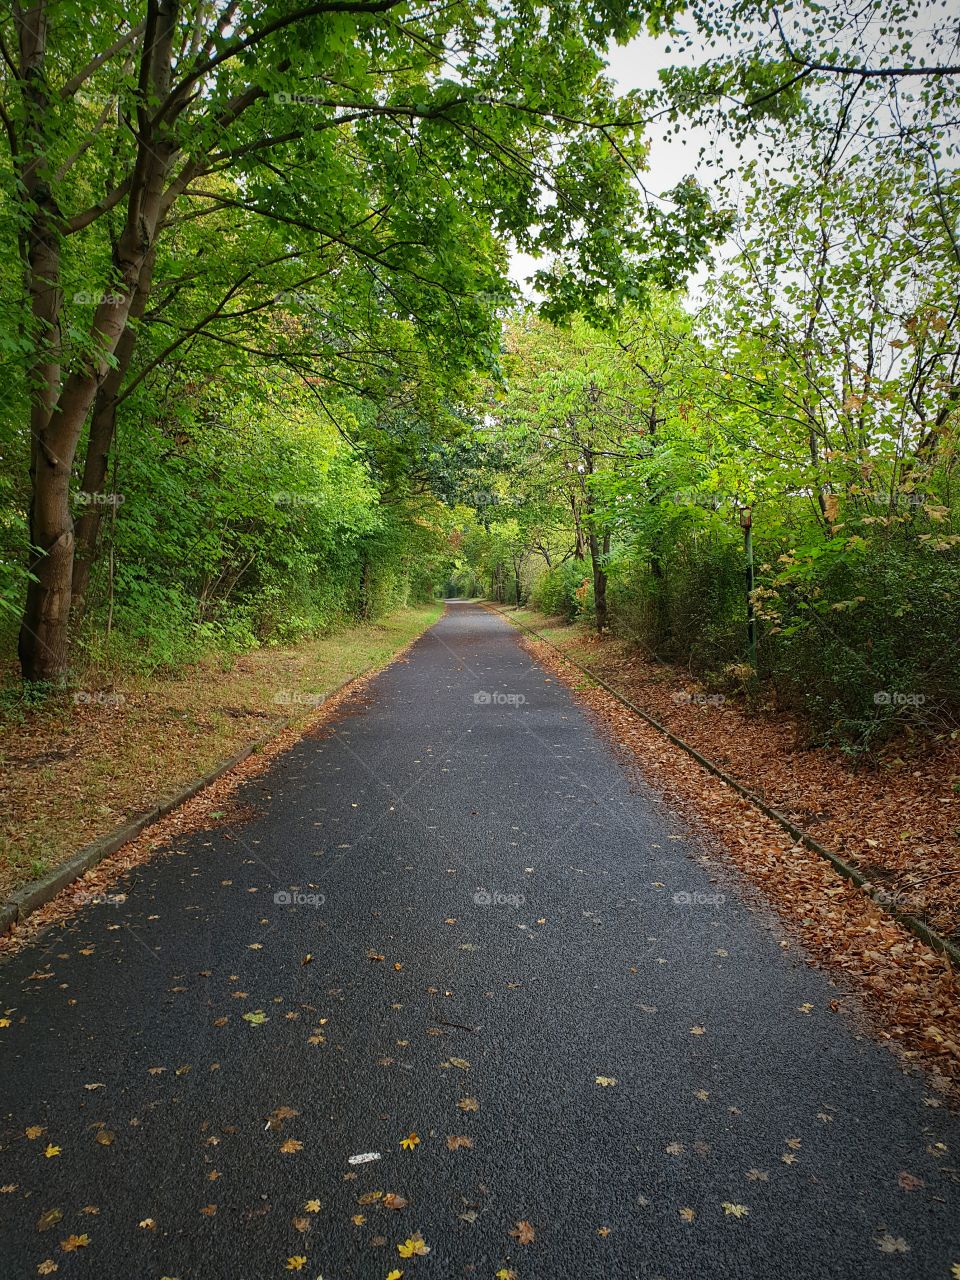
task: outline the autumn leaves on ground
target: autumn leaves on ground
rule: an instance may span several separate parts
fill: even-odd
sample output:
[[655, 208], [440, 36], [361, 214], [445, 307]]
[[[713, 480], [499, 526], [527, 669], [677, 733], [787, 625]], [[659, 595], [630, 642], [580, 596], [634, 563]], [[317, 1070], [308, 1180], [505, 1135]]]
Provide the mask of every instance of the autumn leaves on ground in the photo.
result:
[[[621, 1274], [757, 1279], [779, 1274], [950, 1280], [960, 1266], [960, 1127], [951, 1106], [953, 1025], [946, 968], [871, 906], [865, 912], [824, 862], [808, 861], [664, 738], [519, 637], [498, 612], [457, 602], [393, 664], [335, 699], [152, 829], [20, 929], [1, 971], [0, 1032], [5, 1097], [0, 1134], [0, 1216], [8, 1275], [191, 1280], [212, 1274], [252, 1280], [298, 1271], [314, 1280], [412, 1280], [461, 1275], [489, 1280], [604, 1279]], [[881, 1045], [893, 1001], [906, 1027], [921, 1009], [947, 1038], [930, 1043], [899, 1029], [900, 1062]], [[911, 970], [915, 991], [898, 986], [897, 967]], [[889, 990], [874, 1001], [870, 976]]]

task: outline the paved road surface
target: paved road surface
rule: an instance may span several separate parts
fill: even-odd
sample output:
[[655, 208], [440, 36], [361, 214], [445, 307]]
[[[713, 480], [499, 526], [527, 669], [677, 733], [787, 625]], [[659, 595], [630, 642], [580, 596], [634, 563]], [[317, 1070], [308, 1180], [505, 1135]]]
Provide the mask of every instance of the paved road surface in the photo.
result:
[[[948, 1278], [960, 1254], [960, 1124], [828, 1005], [836, 993], [826, 978], [780, 947], [776, 931], [665, 809], [624, 771], [564, 688], [528, 659], [509, 625], [477, 607], [459, 603], [327, 731], [305, 739], [241, 791], [242, 818], [183, 840], [118, 886], [126, 902], [93, 906], [0, 969], [0, 1132], [0, 1280], [26, 1280], [49, 1258], [60, 1276], [110, 1280], [265, 1280], [287, 1274], [287, 1259], [307, 1258], [299, 1274], [329, 1280], [494, 1278], [501, 1269], [524, 1280], [651, 1280]], [[396, 1247], [419, 1231], [431, 1252], [404, 1260]], [[386, 1208], [374, 1191], [408, 1199], [402, 1210]], [[529, 1245], [509, 1234], [519, 1221], [533, 1226]], [[55, 1208], [63, 1218], [38, 1232], [40, 1215]], [[901, 1170], [925, 1183], [909, 1191], [897, 1183]], [[86, 1234], [89, 1244], [64, 1252], [61, 1241]], [[324, 900], [277, 903], [278, 891]]]

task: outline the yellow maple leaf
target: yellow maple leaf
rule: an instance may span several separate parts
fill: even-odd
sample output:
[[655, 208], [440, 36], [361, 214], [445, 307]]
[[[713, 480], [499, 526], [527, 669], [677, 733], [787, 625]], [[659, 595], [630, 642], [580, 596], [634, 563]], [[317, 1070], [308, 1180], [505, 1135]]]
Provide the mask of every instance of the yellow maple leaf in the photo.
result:
[[310, 1213], [315, 1213], [321, 1211], [321, 1203], [319, 1199], [310, 1199], [305, 1202], [304, 1207], [305, 1212]]
[[[11, 1020], [5, 1016], [0, 1019], [0, 1028], [7, 1028], [11, 1026]], [[40, 1264], [41, 1266], [44, 1264]]]
[[515, 1270], [507, 1268], [500, 1268], [496, 1274], [496, 1280], [519, 1280]]
[[699, 1036], [705, 1034], [706, 1029], [701, 1026], [695, 1026], [691, 1028], [691, 1034]]
[[28, 1139], [33, 1140], [40, 1136], [44, 1132], [43, 1127], [37, 1125], [33, 1125], [25, 1128], [25, 1135]]
[[401, 1244], [397, 1245], [398, 1252], [401, 1257], [408, 1258], [416, 1256], [426, 1256], [430, 1251], [430, 1247], [427, 1246], [421, 1234], [417, 1233], [409, 1238]]
[[401, 1269], [394, 1268], [387, 1274], [386, 1280], [402, 1280], [403, 1272]]
[[55, 1261], [51, 1259], [46, 1259], [37, 1265], [37, 1270], [40, 1275], [47, 1275], [57, 1272], [59, 1268]]
[[289, 1256], [284, 1267], [288, 1271], [301, 1271], [306, 1264], [307, 1260], [306, 1256], [300, 1255]]
[[595, 1079], [595, 1083], [599, 1086], [604, 1087], [608, 1087], [615, 1086], [618, 1082], [616, 1078], [598, 1075]]
[[45, 1158], [52, 1158], [61, 1155], [61, 1150], [60, 1146], [53, 1144], [48, 1144], [44, 1152]]
[[365, 1215], [359, 1213], [352, 1216], [352, 1221], [354, 1225], [359, 1226], [363, 1225], [366, 1221]]
[[402, 1149], [413, 1151], [420, 1143], [420, 1139], [416, 1132], [413, 1132], [405, 1138], [401, 1140], [400, 1145]]

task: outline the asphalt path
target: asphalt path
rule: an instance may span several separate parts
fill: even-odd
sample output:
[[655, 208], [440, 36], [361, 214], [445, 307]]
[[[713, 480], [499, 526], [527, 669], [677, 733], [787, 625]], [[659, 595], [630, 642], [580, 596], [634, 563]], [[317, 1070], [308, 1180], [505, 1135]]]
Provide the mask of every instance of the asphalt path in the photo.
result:
[[247, 782], [217, 825], [182, 839], [0, 968], [0, 1229], [0, 1280], [48, 1274], [97, 1280], [267, 1280], [292, 1273], [331, 1280], [557, 1278], [948, 1280], [960, 1258], [960, 1124], [934, 1093], [832, 1006], [838, 990], [783, 940], [776, 923], [664, 804], [623, 766], [564, 687], [531, 660], [506, 622], [475, 605], [459, 604], [329, 723]]

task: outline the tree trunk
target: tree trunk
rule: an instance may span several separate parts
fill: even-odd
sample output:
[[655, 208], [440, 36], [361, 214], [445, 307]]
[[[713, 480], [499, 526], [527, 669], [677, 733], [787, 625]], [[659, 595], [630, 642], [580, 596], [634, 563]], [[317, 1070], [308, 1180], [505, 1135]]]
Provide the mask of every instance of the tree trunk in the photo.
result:
[[[31, 407], [33, 492], [30, 514], [31, 541], [40, 554], [32, 566], [33, 578], [28, 586], [18, 648], [23, 675], [27, 681], [57, 681], [66, 675], [75, 536], [69, 505], [69, 484], [73, 462], [86, 417], [110, 370], [110, 360], [126, 328], [130, 309], [162, 215], [164, 186], [176, 148], [173, 138], [151, 132], [147, 106], [140, 113], [141, 136], [130, 186], [124, 225], [115, 248], [112, 276], [96, 308], [91, 329], [98, 350], [76, 366], [60, 385], [59, 364], [53, 377], [51, 343], [60, 323], [58, 240], [36, 223], [53, 201], [38, 199], [44, 193], [39, 168], [43, 148], [27, 149], [34, 158], [26, 165], [25, 191], [32, 213], [27, 266], [35, 316], [43, 319], [34, 335], [35, 350], [30, 372], [33, 400]], [[177, 0], [150, 0], [140, 77], [145, 103], [151, 94], [161, 98], [169, 85], [172, 44], [177, 14]], [[23, 67], [31, 67], [38, 86], [30, 98], [28, 133], [42, 137], [45, 95], [43, 65], [45, 32], [42, 3], [37, 5], [19, 26]]]
[[589, 542], [593, 574], [595, 615], [597, 631], [601, 633], [607, 629], [608, 621], [608, 614], [606, 593], [607, 589], [607, 576], [605, 567], [610, 547], [610, 533], [604, 535], [602, 542], [591, 528], [589, 535]]
[[[116, 425], [117, 401], [132, 359], [136, 341], [136, 332], [130, 321], [140, 320], [144, 315], [150, 294], [156, 252], [155, 243], [148, 254], [138, 281], [127, 324], [117, 344], [115, 353], [116, 366], [110, 369], [96, 394], [92, 416], [80, 490], [86, 495], [99, 495], [103, 492]], [[86, 507], [75, 526], [75, 546], [72, 579], [72, 614], [75, 621], [83, 616], [91, 571], [95, 557], [99, 532], [103, 514], [103, 505], [93, 502]]]

